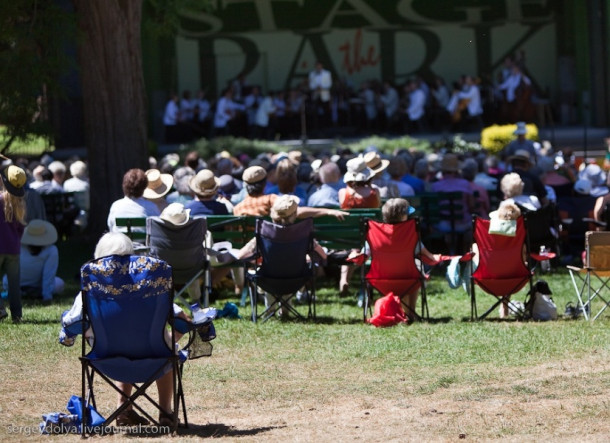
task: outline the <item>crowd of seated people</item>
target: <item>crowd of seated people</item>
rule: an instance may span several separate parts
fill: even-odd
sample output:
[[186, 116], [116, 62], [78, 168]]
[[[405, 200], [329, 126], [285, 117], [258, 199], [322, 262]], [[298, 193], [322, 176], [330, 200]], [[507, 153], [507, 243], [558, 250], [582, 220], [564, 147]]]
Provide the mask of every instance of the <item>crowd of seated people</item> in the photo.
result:
[[[372, 145], [360, 153], [342, 147], [335, 151], [262, 153], [253, 158], [242, 152], [221, 152], [209, 158], [202, 158], [194, 151], [185, 155], [169, 154], [159, 159], [152, 159], [148, 170], [134, 168], [125, 172], [123, 183], [123, 195], [112, 204], [107, 219], [108, 231], [122, 231], [116, 225], [116, 217], [139, 217], [158, 216], [169, 203], [182, 203], [193, 217], [213, 214], [256, 215], [268, 216], [277, 196], [292, 195], [299, 198], [299, 217], [315, 216], [329, 213], [341, 217], [339, 209], [360, 208], [380, 208], [385, 200], [396, 197], [415, 198], [425, 193], [460, 190], [464, 196], [465, 216], [457, 225], [466, 232], [470, 215], [474, 213], [484, 217], [504, 200], [514, 201], [523, 213], [555, 203], [560, 217], [565, 221], [563, 234], [565, 261], [579, 256], [579, 238], [571, 208], [582, 206], [581, 212], [601, 221], [605, 216], [603, 209], [609, 198], [607, 174], [599, 164], [582, 164], [577, 167], [571, 149], [554, 150], [548, 143], [535, 144], [532, 149], [514, 149], [510, 146], [496, 156], [481, 152], [456, 154], [427, 153], [406, 147], [391, 153], [382, 152]], [[25, 222], [32, 219], [45, 220], [44, 207], [35, 199], [27, 198], [29, 194], [40, 197], [39, 190], [56, 189], [50, 192], [62, 192], [58, 186], [72, 184], [72, 189], [79, 189], [88, 205], [86, 162], [77, 158], [64, 163], [45, 157], [36, 161], [15, 160], [26, 172], [25, 199], [27, 208]], [[345, 267], [340, 279], [339, 290], [344, 293], [349, 292], [350, 269]], [[442, 234], [449, 228], [442, 220], [434, 229]], [[50, 295], [45, 293], [44, 300], [50, 300]]]

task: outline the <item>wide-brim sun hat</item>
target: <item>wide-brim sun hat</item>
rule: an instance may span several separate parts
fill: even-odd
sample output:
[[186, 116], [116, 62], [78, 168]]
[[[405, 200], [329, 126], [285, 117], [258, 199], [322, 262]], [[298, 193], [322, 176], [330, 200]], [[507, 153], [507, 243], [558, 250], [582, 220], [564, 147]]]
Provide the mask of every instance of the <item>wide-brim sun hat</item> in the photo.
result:
[[275, 215], [276, 216], [282, 218], [286, 218], [291, 216], [297, 211], [300, 200], [297, 196], [285, 194], [286, 195], [279, 196], [275, 201], [271, 209], [271, 215], [273, 219]]
[[364, 156], [364, 160], [367, 166], [375, 175], [385, 170], [388, 166], [390, 162], [386, 159], [382, 159], [379, 154], [375, 151], [368, 151]]
[[162, 212], [160, 216], [161, 219], [177, 226], [181, 226], [186, 224], [189, 220], [190, 213], [190, 209], [186, 209], [183, 204], [179, 203], [170, 203]]
[[202, 196], [207, 197], [216, 194], [220, 185], [220, 180], [214, 174], [211, 170], [207, 169], [203, 169], [190, 179], [189, 184], [190, 189], [196, 194]]
[[372, 176], [372, 172], [370, 168], [365, 164], [364, 158], [359, 156], [351, 159], [346, 162], [347, 171], [344, 176], [344, 183], [353, 182], [365, 182], [369, 180]]
[[171, 190], [173, 183], [173, 176], [170, 174], [165, 174], [156, 169], [150, 169], [145, 172], [148, 180], [147, 188], [144, 190], [143, 197], [149, 199], [156, 199], [164, 197]]
[[49, 222], [38, 219], [32, 219], [25, 228], [21, 240], [22, 245], [39, 246], [48, 246], [54, 244], [58, 238], [58, 234], [56, 228]]

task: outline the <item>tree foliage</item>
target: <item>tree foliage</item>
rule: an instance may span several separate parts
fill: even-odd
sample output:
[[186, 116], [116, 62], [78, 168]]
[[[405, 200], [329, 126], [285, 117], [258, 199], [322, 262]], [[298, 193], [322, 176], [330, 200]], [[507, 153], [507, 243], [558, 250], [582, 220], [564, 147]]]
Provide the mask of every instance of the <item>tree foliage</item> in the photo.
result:
[[6, 152], [14, 140], [26, 140], [36, 136], [52, 137], [53, 131], [48, 118], [48, 98], [61, 96], [60, 78], [71, 64], [64, 51], [66, 42], [74, 37], [75, 29], [73, 17], [53, 0], [11, 0], [0, 2], [0, 124], [5, 126], [4, 136], [0, 143], [0, 152]]

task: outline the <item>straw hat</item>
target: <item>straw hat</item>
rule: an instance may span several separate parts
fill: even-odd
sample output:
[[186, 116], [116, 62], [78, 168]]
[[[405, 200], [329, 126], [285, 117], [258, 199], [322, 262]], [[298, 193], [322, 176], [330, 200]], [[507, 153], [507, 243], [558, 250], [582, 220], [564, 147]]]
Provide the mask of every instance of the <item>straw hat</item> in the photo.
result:
[[289, 151], [288, 153], [288, 157], [293, 164], [298, 165], [301, 163], [303, 156], [301, 151], [295, 150], [293, 151]]
[[443, 156], [440, 165], [440, 170], [443, 172], [459, 172], [459, 160], [456, 154], [448, 153]]
[[180, 203], [171, 203], [163, 210], [160, 216], [161, 219], [168, 222], [173, 224], [179, 226], [186, 224], [189, 220], [190, 213], [190, 209], [185, 209], [184, 205]]
[[149, 199], [157, 199], [166, 195], [170, 190], [173, 184], [173, 178], [171, 174], [162, 174], [158, 169], [150, 169], [145, 172], [148, 180], [147, 188], [144, 190], [143, 197]]
[[297, 211], [300, 200], [297, 196], [285, 194], [277, 198], [274, 203], [271, 209], [271, 218], [286, 218], [292, 215]]
[[3, 184], [6, 190], [11, 194], [18, 197], [21, 197], [25, 195], [25, 191], [24, 187], [26, 183], [27, 179], [25, 171], [21, 168], [14, 165], [10, 165], [3, 169], [0, 174]]
[[517, 127], [513, 134], [516, 135], [523, 135], [527, 134], [526, 122], [518, 122], [516, 123]]
[[375, 151], [368, 151], [364, 156], [364, 160], [366, 164], [372, 171], [374, 175], [375, 175], [383, 171], [387, 168], [389, 164], [389, 160], [381, 158], [379, 154]]
[[267, 174], [264, 168], [260, 166], [251, 166], [245, 170], [242, 176], [242, 180], [246, 183], [251, 184], [258, 183], [266, 178]]
[[23, 235], [20, 242], [25, 245], [38, 246], [46, 246], [54, 244], [57, 241], [58, 235], [56, 228], [50, 223], [46, 221], [38, 219], [32, 219], [25, 228]]
[[371, 178], [372, 172], [368, 167], [363, 157], [356, 157], [347, 161], [346, 165], [347, 171], [344, 176], [344, 183], [353, 182], [365, 182]]
[[220, 180], [216, 177], [212, 171], [208, 169], [203, 169], [190, 179], [189, 184], [190, 189], [196, 194], [200, 196], [207, 197], [212, 196], [217, 193], [220, 184]]

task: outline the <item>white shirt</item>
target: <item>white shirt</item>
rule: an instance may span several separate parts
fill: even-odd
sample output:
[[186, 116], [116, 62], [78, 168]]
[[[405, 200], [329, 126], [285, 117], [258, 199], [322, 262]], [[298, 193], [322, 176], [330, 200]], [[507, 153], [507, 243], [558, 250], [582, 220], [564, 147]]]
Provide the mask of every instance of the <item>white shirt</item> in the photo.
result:
[[267, 127], [269, 123], [269, 118], [270, 114], [273, 114], [276, 110], [275, 106], [271, 97], [266, 97], [257, 109], [255, 119], [255, 125], [263, 127]]
[[526, 77], [519, 73], [513, 73], [501, 84], [498, 87], [499, 90], [506, 90], [506, 98], [507, 102], [513, 102], [516, 97], [516, 90], [519, 86], [522, 80], [529, 85], [531, 81]]
[[458, 99], [467, 99], [469, 100], [467, 108], [470, 116], [474, 116], [479, 115], [483, 113], [481, 102], [480, 93], [478, 86], [474, 85], [470, 85], [466, 90], [460, 91], [457, 95]]
[[194, 117], [200, 122], [204, 121], [208, 117], [210, 110], [211, 106], [209, 101], [204, 99], [194, 99], [191, 103], [193, 111], [198, 113]]
[[419, 120], [424, 114], [425, 110], [424, 110], [426, 99], [425, 93], [420, 89], [416, 89], [410, 93], [409, 98], [409, 106], [407, 112], [409, 119], [413, 121]]
[[399, 105], [399, 96], [397, 91], [393, 88], [389, 88], [384, 94], [380, 96], [380, 100], [383, 104], [385, 111], [385, 115], [389, 118], [393, 116], [397, 112]]
[[134, 199], [128, 197], [124, 197], [116, 201], [111, 206], [107, 221], [107, 225], [110, 232], [126, 232], [126, 228], [118, 228], [116, 225], [116, 217], [135, 218], [161, 215], [158, 208], [154, 203], [141, 197]]
[[180, 102], [180, 115], [182, 119], [188, 121], [192, 121], [194, 117], [194, 114], [193, 105], [191, 101], [184, 99], [183, 98]]
[[330, 101], [330, 89], [332, 86], [332, 77], [329, 71], [323, 69], [319, 71], [315, 70], [309, 73], [309, 86], [310, 90], [314, 92], [314, 98], [317, 98], [315, 93], [319, 92], [319, 97], [321, 101], [326, 102]]
[[78, 208], [85, 210], [89, 210], [90, 206], [90, 196], [89, 191], [90, 187], [89, 182], [80, 178], [76, 177], [72, 177], [64, 182], [63, 186], [64, 192], [71, 192], [75, 193], [75, 198]]
[[263, 97], [250, 94], [250, 95], [246, 96], [244, 100], [244, 104], [246, 108], [247, 114], [247, 120], [249, 125], [254, 125], [255, 123], [257, 110], [263, 101]]
[[214, 126], [218, 128], [222, 128], [226, 127], [227, 123], [232, 119], [235, 114], [236, 110], [244, 110], [245, 106], [236, 103], [226, 97], [222, 97], [217, 103], [216, 112], [214, 118]]
[[179, 115], [179, 109], [177, 105], [174, 100], [171, 100], [166, 104], [163, 120], [164, 125], [168, 126], [172, 126], [177, 124]]
[[364, 102], [364, 108], [366, 116], [368, 120], [374, 120], [377, 116], [377, 108], [375, 100], [375, 94], [372, 90], [367, 88], [367, 89], [363, 90], [360, 95]]

